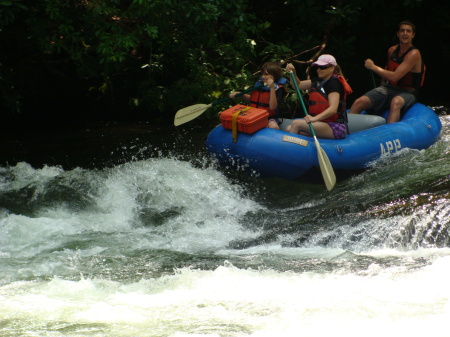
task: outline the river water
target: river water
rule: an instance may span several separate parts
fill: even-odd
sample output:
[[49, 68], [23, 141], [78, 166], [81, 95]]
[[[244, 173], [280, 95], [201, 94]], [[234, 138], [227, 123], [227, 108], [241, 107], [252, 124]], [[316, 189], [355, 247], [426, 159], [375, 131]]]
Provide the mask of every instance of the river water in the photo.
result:
[[[443, 138], [429, 149], [421, 151], [405, 150], [376, 162], [366, 171], [341, 178], [332, 192], [328, 192], [320, 181], [290, 181], [252, 177], [218, 166], [206, 154], [204, 146], [207, 130], [185, 129], [150, 136], [142, 125], [125, 135], [115, 132], [113, 138], [106, 135], [118, 126], [104, 127], [103, 131], [84, 130], [83, 141], [67, 136], [51, 144], [67, 151], [59, 157], [48, 152], [15, 153], [29, 159], [0, 166], [0, 336], [153, 336], [157, 337], [230, 336], [413, 336], [448, 335], [447, 319], [450, 315], [450, 116], [440, 114], [443, 127]], [[87, 144], [89, 134], [98, 146]]]

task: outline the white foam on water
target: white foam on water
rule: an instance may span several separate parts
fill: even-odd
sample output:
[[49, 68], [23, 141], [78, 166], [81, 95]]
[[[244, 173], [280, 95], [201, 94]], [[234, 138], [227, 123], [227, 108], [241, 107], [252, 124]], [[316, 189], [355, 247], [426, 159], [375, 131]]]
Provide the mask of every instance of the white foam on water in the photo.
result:
[[[38, 199], [43, 195], [49, 180], [56, 176], [73, 176], [75, 180], [87, 175], [85, 183], [92, 184], [88, 189], [84, 188], [81, 192], [89, 191], [90, 195], [82, 196], [91, 199], [90, 205], [75, 210], [64, 202], [55, 201], [52, 205], [43, 204], [37, 213], [31, 216], [4, 213], [0, 221], [0, 251], [5, 254], [13, 252], [31, 256], [51, 246], [48, 241], [71, 235], [84, 235], [88, 233], [103, 233], [118, 234], [126, 232], [136, 239], [143, 248], [177, 249], [181, 251], [196, 251], [200, 247], [222, 247], [237, 236], [252, 236], [256, 234], [243, 230], [238, 220], [248, 212], [263, 209], [255, 202], [242, 196], [239, 186], [231, 185], [222, 174], [212, 169], [198, 169], [186, 162], [163, 158], [125, 164], [105, 171], [95, 173], [78, 170], [67, 173], [59, 169], [49, 169], [36, 170], [24, 163], [13, 169], [19, 182], [8, 183], [10, 189], [19, 189], [33, 182], [33, 199]], [[156, 214], [171, 213], [157, 227], [140, 216], [147, 211]], [[47, 172], [46, 180], [42, 180], [43, 172]], [[66, 177], [69, 185], [73, 182]]]
[[[22, 163], [2, 173], [4, 190], [18, 196], [23, 206], [11, 208], [20, 212], [4, 210], [0, 213], [0, 284], [6, 284], [15, 280], [32, 279], [38, 277], [51, 278], [55, 275], [77, 278], [83, 273], [103, 275], [103, 258], [111, 256], [125, 262], [126, 255], [133, 251], [162, 250], [195, 254], [199, 252], [212, 252], [227, 246], [230, 241], [241, 238], [251, 238], [259, 235], [259, 230], [246, 230], [240, 222], [245, 214], [264, 208], [257, 203], [243, 196], [240, 186], [231, 184], [220, 172], [211, 168], [197, 168], [186, 162], [163, 158], [130, 163], [100, 171], [87, 171], [80, 169], [65, 172], [59, 168], [33, 169], [30, 165]], [[159, 214], [169, 214], [155, 220]], [[52, 192], [56, 198], [49, 197]], [[22, 194], [28, 198], [21, 199]]]
[[[396, 234], [417, 217], [427, 224], [448, 214], [446, 206], [438, 207], [431, 213], [424, 209], [409, 217], [392, 217], [388, 219], [361, 220], [357, 226], [326, 230], [312, 235], [305, 247], [284, 247], [278, 242], [255, 246], [240, 250], [227, 248], [230, 241], [257, 237], [262, 233], [257, 230], [247, 230], [241, 222], [247, 213], [264, 209], [258, 203], [244, 196], [240, 187], [231, 183], [215, 169], [197, 167], [172, 159], [162, 158], [129, 163], [102, 171], [75, 170], [67, 172], [57, 168], [34, 169], [22, 163], [9, 172], [19, 178], [11, 182], [5, 179], [0, 182], [3, 190], [18, 191], [33, 185], [31, 202], [38, 202], [51, 183], [67, 184], [81, 195], [80, 207], [67, 201], [45, 202], [32, 214], [22, 214], [6, 211], [0, 212], [0, 273], [7, 271], [8, 280], [0, 283], [0, 335], [61, 336], [258, 336], [408, 336], [440, 335], [447, 330], [446, 319], [450, 313], [450, 250], [437, 248], [408, 250], [386, 249], [373, 243], [378, 239], [384, 243], [383, 230], [394, 240]], [[285, 261], [307, 261], [315, 259], [332, 263], [346, 253], [347, 245], [351, 250], [337, 265], [348, 263], [349, 268], [324, 269], [312, 267], [303, 272], [280, 267], [276, 270], [266, 268], [254, 269], [237, 268], [228, 262], [212, 270], [181, 268], [170, 274], [164, 271], [153, 277], [132, 276], [125, 281], [109, 280], [100, 262], [92, 274], [80, 277], [79, 264], [87, 261], [95, 266], [104, 251], [111, 251], [107, 256], [124, 260], [114, 268], [125, 269], [128, 261], [125, 252], [157, 249], [196, 254], [205, 251], [238, 259], [253, 255], [272, 255], [281, 265]], [[352, 262], [358, 253], [367, 255], [375, 261], [366, 269], [353, 268]], [[405, 263], [384, 264], [382, 259], [402, 259]], [[352, 245], [352, 238], [362, 233], [366, 236]], [[316, 243], [328, 239], [327, 248]], [[426, 262], [417, 265], [413, 262], [420, 259]], [[157, 214], [165, 215], [155, 220]]]
[[97, 279], [84, 279], [80, 281], [71, 281], [55, 278], [47, 282], [16, 282], [0, 288], [0, 315], [4, 321], [14, 321], [17, 328], [38, 333], [52, 326], [97, 326], [104, 335], [119, 336], [145, 335], [152, 336], [300, 336], [358, 335], [362, 333], [368, 336], [419, 336], [446, 331], [446, 318], [450, 313], [450, 255], [448, 251], [435, 259], [433, 263], [421, 269], [410, 271], [386, 270], [373, 276], [362, 276], [350, 273], [344, 275], [310, 272], [304, 273], [246, 270], [236, 268], [228, 263], [212, 271], [181, 269], [174, 274], [154, 279], [145, 279], [129, 284]]

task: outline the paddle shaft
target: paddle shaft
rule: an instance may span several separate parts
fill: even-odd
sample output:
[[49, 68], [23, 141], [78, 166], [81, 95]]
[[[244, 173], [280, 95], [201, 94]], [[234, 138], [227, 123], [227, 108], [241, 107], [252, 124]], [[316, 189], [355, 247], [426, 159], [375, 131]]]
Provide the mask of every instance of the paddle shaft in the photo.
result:
[[[258, 85], [260, 86], [251, 87], [235, 95], [235, 97], [238, 97], [250, 92], [254, 90], [256, 90], [261, 88], [265, 85]], [[214, 106], [225, 102], [231, 99], [231, 97], [226, 97], [216, 102], [209, 104], [212, 106]]]
[[[324, 150], [322, 149], [318, 140], [315, 133], [312, 123], [308, 123], [312, 135], [313, 135], [318, 157], [318, 161], [319, 165], [327, 190], [331, 191], [334, 187], [336, 182], [336, 178], [335, 174], [328, 157]], [[291, 71], [291, 78], [294, 83], [295, 88], [303, 109], [305, 116], [308, 115], [304, 101], [300, 91], [294, 74]]]
[[369, 71], [372, 83], [373, 88], [376, 88], [376, 85], [374, 76], [373, 71], [369, 69]]
[[[306, 107], [302, 96], [297, 83], [295, 76], [293, 72], [290, 73], [291, 77], [291, 78], [294, 83], [295, 88], [303, 109], [303, 111], [306, 117], [308, 115]], [[314, 129], [312, 125], [312, 123], [308, 123], [311, 133], [314, 137], [316, 137]]]

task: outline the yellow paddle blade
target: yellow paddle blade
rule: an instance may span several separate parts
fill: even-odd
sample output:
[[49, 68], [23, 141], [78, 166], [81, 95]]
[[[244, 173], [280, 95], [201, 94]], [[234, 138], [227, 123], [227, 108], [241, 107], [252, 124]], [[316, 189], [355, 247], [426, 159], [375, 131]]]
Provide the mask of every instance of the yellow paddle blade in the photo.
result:
[[197, 104], [179, 110], [176, 114], [174, 120], [174, 125], [177, 126], [185, 123], [188, 122], [202, 114], [205, 110], [212, 106], [210, 103], [209, 105], [203, 104]]
[[323, 178], [324, 178], [325, 184], [328, 191], [331, 191], [334, 187], [336, 183], [336, 177], [334, 171], [327, 155], [323, 149], [321, 148], [319, 143], [316, 137], [314, 137], [318, 155], [318, 159]]

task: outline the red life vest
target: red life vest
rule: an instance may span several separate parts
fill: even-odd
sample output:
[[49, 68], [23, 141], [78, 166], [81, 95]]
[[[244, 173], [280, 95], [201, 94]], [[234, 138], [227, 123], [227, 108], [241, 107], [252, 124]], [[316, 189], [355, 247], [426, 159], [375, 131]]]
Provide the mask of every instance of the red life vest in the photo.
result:
[[341, 84], [343, 88], [343, 96], [340, 100], [337, 113], [321, 121], [324, 122], [333, 122], [344, 123], [345, 121], [344, 113], [346, 110], [346, 101], [347, 95], [353, 92], [351, 88], [345, 79], [341, 76], [334, 75], [328, 79], [317, 84], [312, 86], [310, 90], [309, 97], [309, 108], [308, 110], [310, 115], [315, 116], [321, 113], [326, 110], [329, 106], [328, 95], [323, 88], [326, 83], [330, 80], [338, 80]]
[[[266, 85], [260, 89], [253, 90], [250, 95], [250, 100], [249, 105], [256, 108], [265, 109], [269, 114], [269, 118], [277, 115], [278, 110], [272, 110], [269, 108], [270, 94], [270, 90]], [[287, 90], [284, 86], [287, 82], [286, 78], [281, 78], [276, 84], [278, 88], [282, 88], [282, 90]], [[255, 86], [261, 85], [263, 81], [258, 81]], [[280, 102], [279, 103], [280, 106]]]
[[[404, 89], [417, 91], [422, 86], [424, 81], [426, 67], [422, 61], [422, 71], [418, 73], [409, 72], [403, 77], [397, 81], [389, 81], [390, 84]], [[387, 66], [387, 70], [391, 71], [395, 71], [399, 65], [404, 61], [404, 57], [412, 50], [416, 48], [412, 46], [401, 56], [399, 56], [400, 50], [400, 46], [397, 47], [392, 54], [388, 62]]]

